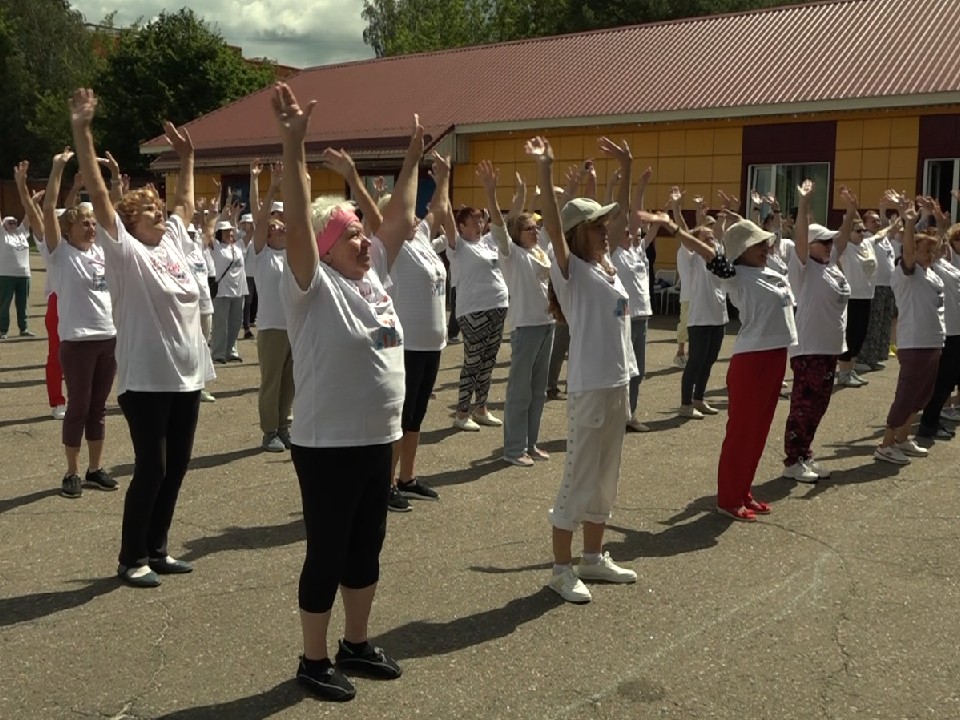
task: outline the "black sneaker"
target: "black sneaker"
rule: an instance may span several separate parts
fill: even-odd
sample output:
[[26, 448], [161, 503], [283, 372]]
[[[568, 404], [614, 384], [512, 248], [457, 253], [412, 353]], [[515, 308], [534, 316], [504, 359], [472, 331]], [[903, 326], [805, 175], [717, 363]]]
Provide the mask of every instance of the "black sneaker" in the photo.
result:
[[62, 481], [61, 494], [64, 497], [74, 499], [82, 496], [82, 490], [81, 479], [78, 474], [70, 474], [65, 476]]
[[438, 500], [439, 496], [437, 492], [427, 485], [421, 483], [415, 478], [408, 482], [398, 481], [397, 487], [401, 496], [408, 499], [433, 500]]
[[277, 430], [277, 435], [283, 444], [286, 449], [291, 449], [292, 445], [291, 437], [289, 428], [281, 428]]
[[243, 339], [247, 340], [254, 339], [254, 335], [250, 330], [246, 330], [243, 335]]
[[399, 678], [402, 674], [402, 670], [397, 662], [385, 654], [382, 649], [366, 642], [361, 646], [348, 647], [346, 640], [341, 640], [335, 659], [338, 668], [379, 679], [390, 680]]
[[917, 433], [917, 437], [930, 440], [949, 440], [954, 438], [956, 433], [942, 425], [941, 425], [935, 429], [921, 427]]
[[391, 486], [388, 502], [388, 510], [395, 512], [399, 512], [404, 513], [412, 510], [408, 501], [401, 493], [397, 487]]
[[103, 468], [93, 471], [88, 470], [85, 475], [84, 484], [97, 489], [105, 491], [114, 491], [118, 489], [118, 482], [109, 475]]
[[356, 694], [355, 688], [348, 678], [337, 668], [333, 665], [329, 658], [315, 661], [308, 660], [301, 656], [296, 676], [298, 683], [314, 694], [324, 699], [336, 702], [342, 702], [352, 700]]

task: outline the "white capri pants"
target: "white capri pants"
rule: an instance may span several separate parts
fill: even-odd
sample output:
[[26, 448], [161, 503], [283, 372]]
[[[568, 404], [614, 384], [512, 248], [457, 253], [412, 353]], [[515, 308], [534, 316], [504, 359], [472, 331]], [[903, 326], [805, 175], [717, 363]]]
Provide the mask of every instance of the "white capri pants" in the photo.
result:
[[568, 431], [566, 460], [563, 478], [554, 506], [549, 512], [550, 525], [562, 530], [575, 531], [583, 521], [602, 525], [609, 521], [617, 494], [623, 442], [626, 424], [630, 417], [628, 385], [569, 394], [567, 401]]

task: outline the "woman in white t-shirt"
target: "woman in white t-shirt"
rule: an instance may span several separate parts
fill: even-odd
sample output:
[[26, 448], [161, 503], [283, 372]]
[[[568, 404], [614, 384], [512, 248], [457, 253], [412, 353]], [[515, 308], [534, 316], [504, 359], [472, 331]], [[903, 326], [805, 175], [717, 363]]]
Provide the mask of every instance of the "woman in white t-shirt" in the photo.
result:
[[789, 280], [797, 301], [796, 324], [798, 343], [789, 349], [790, 363], [793, 374], [790, 408], [784, 435], [785, 456], [783, 477], [803, 482], [816, 483], [819, 479], [829, 477], [829, 472], [814, 460], [811, 447], [815, 434], [831, 400], [837, 361], [845, 346], [845, 329], [850, 288], [845, 277], [833, 259], [837, 254], [842, 257], [853, 220], [852, 212], [846, 215], [843, 228], [838, 232], [808, 222], [809, 199], [814, 187], [812, 181], [807, 180], [798, 188], [799, 206], [794, 233], [795, 246], [789, 260]]
[[[390, 284], [389, 272], [411, 228], [416, 197], [416, 174], [423, 152], [423, 129], [415, 115], [413, 136], [376, 238], [367, 238], [351, 204], [340, 201], [332, 205], [322, 198], [315, 203], [311, 219], [304, 142], [314, 101], [302, 111], [288, 85], [277, 83], [273, 104], [283, 145], [284, 172], [282, 182], [287, 240], [287, 263], [280, 289], [293, 356], [296, 388], [291, 455], [299, 482], [306, 533], [306, 555], [299, 582], [299, 602], [304, 650], [297, 673], [298, 681], [314, 693], [331, 700], [350, 700], [356, 689], [343, 672], [365, 672], [386, 680], [401, 677], [400, 665], [368, 641], [368, 621], [379, 577], [379, 557], [385, 535], [393, 446], [401, 436], [401, 411], [404, 397], [403, 330], [386, 287]], [[331, 609], [339, 589], [344, 604], [345, 630], [333, 665], [328, 655], [327, 638]]]
[[[43, 234], [53, 291], [60, 299], [58, 330], [60, 361], [70, 401], [63, 421], [62, 438], [68, 468], [61, 483], [61, 495], [70, 498], [80, 498], [83, 484], [104, 490], [117, 490], [118, 484], [104, 469], [102, 463], [105, 432], [106, 402], [111, 390], [117, 367], [115, 356], [116, 332], [112, 317], [112, 305], [106, 282], [104, 250], [95, 244], [97, 228], [92, 209], [85, 204], [69, 207], [58, 220], [56, 208], [63, 168], [74, 155], [68, 149], [53, 158], [44, 204]], [[83, 483], [79, 473], [80, 441], [85, 438], [87, 442], [89, 462]]]
[[248, 292], [245, 265], [245, 247], [237, 241], [237, 232], [229, 220], [222, 219], [215, 227], [215, 235], [213, 239], [207, 239], [215, 265], [217, 293], [213, 300], [214, 312], [211, 342], [211, 354], [215, 363], [242, 362], [237, 347], [237, 342], [242, 324], [244, 299]]
[[135, 456], [133, 476], [125, 498], [118, 576], [129, 584], [144, 587], [160, 585], [159, 575], [192, 572], [192, 566], [167, 554], [168, 535], [179, 493], [191, 456], [202, 387], [213, 374], [200, 327], [199, 288], [182, 249], [187, 221], [194, 216], [193, 147], [189, 135], [166, 122], [165, 134], [180, 160], [177, 185], [171, 205], [173, 213], [167, 223], [157, 194], [148, 187], [124, 194], [115, 210], [98, 167], [91, 128], [97, 102], [92, 89], [75, 90], [71, 105], [73, 135], [81, 172], [86, 180], [97, 223], [97, 243], [104, 251], [106, 277], [117, 331], [118, 401], [129, 426]]
[[681, 242], [705, 260], [709, 270], [723, 280], [723, 287], [740, 314], [741, 327], [735, 343], [727, 375], [728, 401], [728, 421], [718, 466], [718, 511], [736, 520], [755, 521], [757, 515], [771, 512], [771, 506], [752, 497], [751, 487], [770, 430], [786, 369], [787, 349], [797, 342], [792, 296], [787, 279], [767, 267], [767, 257], [775, 236], [747, 220], [739, 220], [727, 228], [723, 236], [724, 254], [718, 254], [716, 248], [686, 234], [680, 233]]
[[898, 465], [908, 464], [911, 457], [926, 457], [929, 451], [908, 437], [916, 414], [925, 407], [933, 395], [946, 333], [944, 313], [944, 280], [932, 269], [941, 241], [937, 235], [915, 232], [918, 215], [912, 200], [897, 196], [903, 223], [902, 256], [892, 276], [891, 282], [898, 309], [897, 339], [898, 381], [893, 402], [887, 416], [883, 439], [875, 452], [876, 459]]
[[946, 237], [939, 250], [937, 259], [932, 266], [933, 270], [944, 283], [944, 305], [945, 343], [938, 365], [938, 370], [933, 393], [922, 414], [917, 435], [924, 438], [938, 440], [950, 439], [955, 436], [955, 431], [947, 427], [941, 420], [943, 411], [947, 401], [955, 388], [960, 384], [960, 269], [953, 263], [954, 247], [960, 237], [960, 225], [954, 225], [947, 230]]
[[[209, 251], [206, 238], [213, 235], [213, 228], [210, 228], [208, 233], [203, 233], [203, 228], [212, 221], [215, 225], [217, 214], [212, 209], [205, 215], [206, 202], [201, 199], [198, 203], [198, 212], [195, 216], [199, 228], [192, 223], [188, 225], [182, 248], [197, 281], [200, 294], [199, 302], [201, 329], [206, 345], [208, 344], [211, 336], [214, 311], [208, 274], [207, 258]], [[205, 387], [201, 392], [201, 402], [214, 402], [215, 398]]]
[[[619, 202], [604, 206], [591, 199], [577, 198], [566, 203], [560, 213], [554, 192], [542, 194], [544, 227], [554, 252], [551, 270], [551, 310], [556, 318], [564, 317], [570, 329], [567, 412], [568, 418], [567, 454], [560, 490], [549, 514], [555, 567], [547, 586], [568, 602], [587, 603], [592, 597], [582, 580], [631, 583], [636, 581], [636, 572], [617, 566], [603, 548], [603, 537], [617, 494], [626, 421], [629, 417], [629, 379], [636, 370], [630, 343], [629, 297], [609, 259], [608, 237], [620, 237], [627, 228], [626, 210], [630, 205], [632, 156], [625, 142], [621, 147], [603, 137], [600, 148], [617, 158], [622, 172]], [[539, 187], [553, 188], [553, 150], [546, 140], [537, 136], [526, 143], [526, 152], [537, 161]], [[582, 525], [584, 554], [576, 570], [572, 565], [572, 534]]]
[[885, 362], [888, 357], [893, 322], [896, 316], [896, 306], [891, 281], [896, 262], [896, 251], [889, 235], [897, 228], [898, 222], [880, 230], [880, 221], [878, 213], [874, 211], [868, 211], [862, 215], [865, 229], [874, 234], [867, 238], [872, 243], [877, 261], [877, 268], [873, 279], [874, 285], [874, 296], [871, 302], [870, 313], [865, 339], [857, 359], [857, 364], [874, 371], [886, 368]]
[[18, 224], [14, 216], [5, 216], [0, 227], [0, 340], [6, 339], [9, 331], [10, 321], [10, 303], [14, 303], [21, 337], [33, 337], [34, 333], [28, 329], [27, 304], [30, 288], [30, 245], [28, 228], [22, 224]]
[[538, 244], [538, 228], [532, 214], [523, 212], [511, 218], [507, 227], [496, 197], [498, 173], [489, 161], [480, 161], [476, 171], [485, 189], [491, 214], [491, 233], [497, 246], [510, 297], [512, 322], [511, 341], [511, 358], [504, 412], [504, 461], [520, 467], [531, 467], [536, 460], [548, 461], [549, 455], [537, 447], [543, 410], [545, 404], [549, 365], [553, 341], [554, 322], [548, 311], [547, 290], [551, 263], [547, 253]]
[[[846, 336], [847, 349], [840, 356], [838, 366], [838, 383], [845, 387], [860, 387], [869, 382], [858, 375], [854, 367], [856, 359], [861, 351], [866, 336], [869, 323], [871, 303], [875, 293], [874, 277], [876, 273], [878, 261], [873, 241], [868, 239], [861, 219], [857, 216], [850, 232], [849, 240], [842, 255], [837, 255], [838, 263], [850, 285], [851, 293], [848, 309]], [[848, 207], [852, 207], [856, 212], [856, 200], [845, 187], [841, 187], [840, 193]]]
[[489, 234], [482, 234], [485, 222], [482, 211], [469, 207], [462, 207], [455, 214], [456, 234], [448, 234], [448, 256], [457, 273], [457, 288], [456, 309], [458, 322], [463, 336], [464, 359], [461, 371], [457, 407], [454, 423], [455, 427], [467, 431], [480, 431], [480, 425], [500, 427], [503, 422], [489, 412], [486, 405], [493, 371], [502, 339], [503, 329], [508, 307], [508, 291], [500, 265], [499, 251], [495, 242]]

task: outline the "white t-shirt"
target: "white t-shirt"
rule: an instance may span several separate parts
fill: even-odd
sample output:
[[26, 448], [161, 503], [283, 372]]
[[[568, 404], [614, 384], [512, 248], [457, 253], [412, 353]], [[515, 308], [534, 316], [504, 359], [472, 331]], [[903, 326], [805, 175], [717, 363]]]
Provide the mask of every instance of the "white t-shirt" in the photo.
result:
[[430, 239], [430, 225], [422, 220], [412, 238], [404, 243], [390, 271], [393, 284], [389, 289], [404, 332], [405, 349], [410, 351], [429, 352], [442, 350], [446, 345], [445, 288], [447, 272]]
[[30, 277], [30, 249], [29, 234], [22, 224], [14, 232], [10, 233], [0, 226], [0, 276], [7, 277]]
[[458, 235], [455, 248], [448, 247], [447, 254], [455, 265], [457, 277], [456, 313], [458, 317], [498, 308], [508, 308], [508, 291], [500, 266], [499, 251], [491, 235], [487, 234], [475, 242], [468, 242]]
[[797, 343], [797, 337], [792, 298], [787, 279], [783, 276], [765, 267], [760, 268], [738, 265], [734, 277], [722, 281], [733, 304], [740, 312], [741, 327], [735, 342], [732, 354], [769, 350], [779, 348], [788, 348]]
[[720, 279], [708, 270], [703, 258], [681, 246], [677, 256], [685, 255], [688, 275], [686, 282], [689, 294], [689, 303], [687, 321], [687, 326], [721, 326], [729, 322], [726, 303], [726, 294]]
[[186, 229], [179, 217], [172, 215], [160, 244], [154, 247], [145, 245], [129, 234], [118, 218], [115, 241], [102, 225], [97, 227], [97, 243], [104, 249], [107, 283], [112, 301], [114, 324], [117, 330], [118, 395], [127, 391], [162, 392], [188, 392], [201, 390], [214, 375], [209, 353], [201, 331], [199, 305], [199, 288], [182, 249]]
[[897, 333], [897, 349], [925, 349], [942, 348], [945, 340], [944, 297], [944, 281], [931, 269], [926, 269], [916, 263], [914, 271], [911, 275], [904, 274], [902, 265], [898, 264], [892, 276], [891, 285], [893, 289], [898, 310]]
[[211, 251], [209, 247], [204, 246], [203, 253], [204, 260], [206, 264], [208, 278], [215, 279], [216, 277], [215, 265]]
[[46, 269], [45, 275], [44, 292], [45, 299], [49, 299], [52, 294], [54, 294], [53, 287], [53, 271], [48, 260], [49, 255], [45, 241], [41, 238], [39, 239], [31, 233], [35, 245]]
[[611, 259], [620, 280], [628, 294], [631, 317], [648, 317], [652, 315], [652, 311], [649, 292], [649, 273], [648, 260], [643, 247], [631, 245], [627, 250], [620, 246], [614, 249]]
[[860, 246], [849, 241], [839, 262], [840, 266], [850, 285], [851, 291], [851, 299], [858, 300], [872, 300], [874, 295], [874, 284], [873, 280], [876, 270], [876, 261], [873, 257], [871, 240], [864, 239]]
[[112, 303], [106, 280], [104, 249], [97, 244], [82, 252], [62, 238], [53, 253], [48, 253], [48, 267], [53, 269], [53, 291], [58, 295], [58, 334], [61, 341], [74, 341], [107, 339], [117, 336], [112, 317]]
[[287, 320], [294, 364], [295, 394], [291, 437], [294, 444], [305, 447], [349, 447], [392, 443], [401, 437], [401, 414], [405, 391], [402, 326], [383, 284], [390, 284], [385, 251], [379, 239], [372, 237], [370, 270], [361, 281], [349, 281], [321, 260], [307, 290], [301, 290], [288, 264], [281, 287], [281, 297]]
[[502, 226], [491, 226], [493, 236], [499, 235], [508, 250], [509, 255], [499, 254], [509, 293], [511, 319], [513, 327], [529, 327], [553, 324], [554, 320], [548, 312], [548, 286], [552, 261], [546, 252], [537, 244], [531, 250], [524, 249], [512, 242]]
[[255, 269], [258, 299], [257, 326], [259, 330], [287, 330], [287, 323], [281, 299], [281, 290], [286, 262], [286, 250], [276, 250], [266, 245], [255, 257], [253, 264]]
[[885, 236], [878, 239], [871, 237], [876, 257], [876, 270], [873, 280], [874, 287], [889, 287], [891, 283], [891, 279], [895, 266], [895, 261], [896, 257], [894, 248], [890, 240]]
[[200, 294], [199, 305], [201, 315], [212, 315], [214, 311], [210, 291], [204, 245], [200, 236], [195, 240], [190, 238], [188, 234], [184, 234], [185, 239], [182, 249], [189, 265], [197, 281]]
[[569, 255], [569, 278], [565, 279], [555, 263], [551, 268], [551, 279], [570, 329], [569, 363], [567, 377], [568, 391], [572, 393], [623, 386], [638, 372], [631, 344], [629, 301], [627, 292], [616, 275], [611, 276], [599, 265], [588, 263], [575, 256]]
[[960, 336], [960, 269], [946, 260], [941, 258], [931, 267], [944, 284], [944, 317], [946, 336]]
[[677, 257], [676, 261], [678, 281], [680, 290], [679, 297], [679, 302], [689, 302], [691, 295], [691, 273], [690, 256], [693, 254], [681, 245], [680, 246], [677, 253]]
[[839, 355], [846, 351], [845, 334], [850, 288], [845, 276], [835, 263], [823, 264], [810, 258], [803, 265], [794, 253], [789, 262], [790, 281], [797, 298], [797, 311], [795, 320], [797, 333], [797, 344], [789, 349], [790, 357], [802, 355]]
[[248, 291], [246, 281], [245, 264], [244, 260], [245, 252], [244, 247], [238, 243], [224, 243], [214, 240], [211, 250], [215, 266], [215, 277], [218, 281], [217, 297], [235, 298], [245, 296]]
[[253, 238], [253, 231], [248, 236], [243, 233], [238, 234], [237, 244], [242, 246], [244, 250], [244, 258], [245, 276], [248, 278], [255, 278], [256, 274], [254, 266], [256, 256]]

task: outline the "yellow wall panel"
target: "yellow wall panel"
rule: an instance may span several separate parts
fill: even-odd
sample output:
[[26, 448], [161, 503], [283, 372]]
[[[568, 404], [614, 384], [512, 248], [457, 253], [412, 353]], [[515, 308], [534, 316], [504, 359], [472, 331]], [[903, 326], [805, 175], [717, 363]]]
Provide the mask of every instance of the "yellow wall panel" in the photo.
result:
[[474, 185], [475, 179], [474, 164], [459, 164], [454, 166], [453, 171], [453, 181], [454, 187], [470, 187]]
[[663, 131], [660, 133], [659, 146], [659, 153], [660, 157], [682, 157], [686, 152], [685, 148], [686, 134], [683, 130], [671, 131]]
[[684, 182], [685, 160], [681, 157], [675, 158], [660, 158], [656, 172], [656, 180], [660, 183], [669, 185], [676, 184], [681, 184]]
[[709, 155], [704, 156], [686, 157], [684, 161], [684, 181], [685, 185], [697, 182], [709, 181], [711, 175], [713, 170], [713, 158]]
[[844, 203], [840, 196], [840, 190], [841, 186], [845, 186], [855, 195], [859, 197], [861, 184], [859, 180], [851, 180], [844, 183], [836, 182], [833, 200], [831, 206], [833, 208], [840, 208], [844, 207]]
[[917, 171], [918, 155], [918, 149], [915, 147], [907, 148], [895, 148], [890, 151], [889, 165], [887, 177], [901, 177], [914, 175]]
[[878, 180], [865, 180], [860, 183], [860, 192], [858, 196], [859, 206], [863, 209], [878, 208], [880, 199], [883, 194], [888, 188], [888, 184], [886, 179]]
[[742, 169], [742, 157], [739, 155], [726, 155], [714, 156], [712, 160], [712, 170], [711, 179], [714, 184], [724, 184], [728, 186], [728, 191], [735, 192], [739, 191]]
[[500, 164], [508, 162], [513, 163], [516, 158], [516, 143], [512, 140], [496, 140], [494, 147], [494, 154], [492, 158], [478, 158], [478, 162], [483, 159], [488, 159], [496, 164]]
[[889, 166], [889, 149], [885, 148], [881, 149], [864, 149], [861, 169], [861, 178], [868, 179], [877, 179], [886, 178]]
[[733, 154], [740, 155], [742, 150], [742, 127], [725, 127], [714, 130], [714, 142], [713, 153], [718, 155], [725, 154]]
[[881, 118], [863, 121], [863, 148], [888, 148], [890, 145], [891, 121], [887, 118]]
[[584, 142], [582, 136], [564, 136], [559, 138], [559, 148], [554, 144], [555, 157], [565, 162], [581, 162], [585, 159], [584, 150]]
[[911, 196], [922, 189], [922, 184], [918, 187], [917, 179], [912, 176], [909, 177], [893, 178], [888, 181], [887, 185], [887, 189], [895, 189], [900, 192], [904, 191]]
[[916, 147], [919, 142], [919, 116], [909, 117], [893, 118], [891, 122], [891, 147]]
[[479, 140], [473, 142], [469, 156], [469, 163], [475, 165], [483, 160], [493, 160], [495, 152], [495, 143], [491, 140]]
[[685, 145], [685, 154], [690, 155], [712, 155], [714, 152], [714, 131], [711, 129], [703, 130], [689, 130], [686, 132]]
[[863, 121], [845, 121], [837, 122], [836, 129], [836, 150], [855, 149], [863, 148]]
[[855, 150], [837, 150], [833, 172], [834, 177], [838, 179], [854, 178], [860, 177], [860, 173], [862, 166], [862, 160], [863, 152], [859, 149]]
[[632, 138], [630, 143], [632, 152], [635, 158], [642, 156], [651, 157], [657, 157], [659, 152], [659, 133], [655, 132], [643, 132], [639, 133], [635, 133]]

